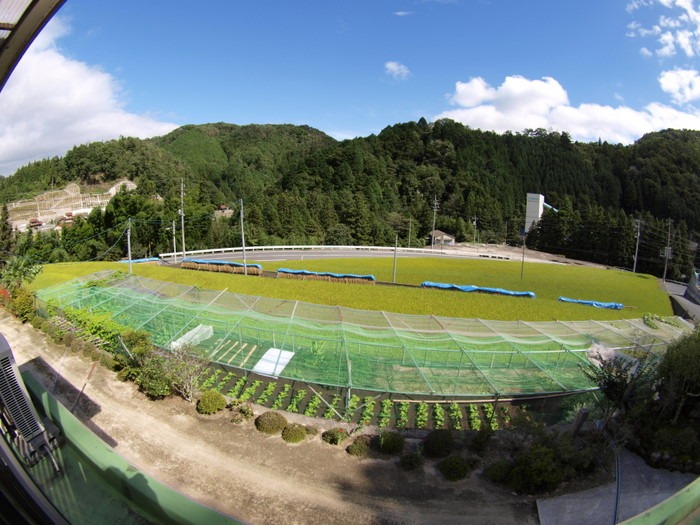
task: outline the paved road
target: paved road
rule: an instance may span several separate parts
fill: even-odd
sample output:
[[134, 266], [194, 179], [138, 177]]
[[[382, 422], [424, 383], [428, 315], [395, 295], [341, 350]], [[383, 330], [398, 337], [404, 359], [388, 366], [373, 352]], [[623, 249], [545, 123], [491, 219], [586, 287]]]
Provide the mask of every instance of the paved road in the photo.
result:
[[[618, 522], [634, 517], [671, 496], [696, 479], [696, 475], [651, 468], [637, 455], [623, 448], [620, 453], [621, 465], [621, 490], [618, 513]], [[582, 492], [557, 497], [537, 500], [540, 525], [597, 525], [614, 524], [616, 484], [612, 483]]]
[[680, 284], [669, 282], [662, 283], [674, 304], [674, 310], [677, 314], [681, 313], [679, 309], [686, 312], [688, 317], [696, 323], [700, 323], [700, 305], [697, 304], [684, 297], [686, 286]]

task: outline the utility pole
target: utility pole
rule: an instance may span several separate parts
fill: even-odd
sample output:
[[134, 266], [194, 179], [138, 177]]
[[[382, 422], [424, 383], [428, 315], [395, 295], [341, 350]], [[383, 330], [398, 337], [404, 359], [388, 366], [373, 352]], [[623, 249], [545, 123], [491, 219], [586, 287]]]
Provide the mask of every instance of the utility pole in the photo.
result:
[[243, 204], [243, 200], [239, 198], [240, 208], [240, 213], [241, 233], [242, 245], [243, 255], [244, 273], [247, 277], [247, 267], [245, 247], [244, 220]]
[[186, 255], [185, 242], [185, 238], [184, 207], [184, 179], [181, 179], [181, 202], [179, 211], [181, 219], [181, 226], [182, 248], [182, 255], [183, 261]]
[[665, 283], [666, 278], [668, 262], [671, 255], [671, 248], [670, 244], [671, 238], [671, 227], [672, 221], [669, 217], [668, 222], [668, 229], [667, 244], [665, 248], [665, 260], [664, 267], [663, 280]]
[[174, 219], [172, 222], [172, 235], [173, 249], [173, 253], [175, 258], [175, 262], [177, 262], [177, 258], [176, 239], [176, 222]]
[[477, 219], [477, 216], [473, 216], [473, 222], [472, 222], [474, 229], [474, 242], [477, 243], [478, 241]]
[[407, 247], [411, 248], [411, 243], [412, 225], [412, 220], [413, 219], [409, 218], [409, 230]]
[[132, 271], [132, 266], [131, 245], [131, 218], [128, 219], [127, 240], [128, 259], [129, 263], [129, 272], [131, 275]]
[[638, 258], [638, 253], [640, 241], [641, 224], [641, 220], [637, 219], [634, 220], [637, 229], [636, 234], [636, 245], [634, 257], [633, 272], [634, 273], [636, 273], [637, 262]]
[[433, 218], [431, 234], [431, 249], [434, 249], [435, 233], [436, 213], [439, 208], [439, 207], [438, 201], [435, 195], [434, 197], [433, 208]]

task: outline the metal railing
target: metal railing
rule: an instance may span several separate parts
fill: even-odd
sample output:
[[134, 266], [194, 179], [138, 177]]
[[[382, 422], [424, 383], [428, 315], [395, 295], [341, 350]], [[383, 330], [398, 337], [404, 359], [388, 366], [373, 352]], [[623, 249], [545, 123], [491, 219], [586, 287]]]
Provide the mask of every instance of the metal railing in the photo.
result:
[[[367, 246], [313, 245], [285, 245], [283, 246], [245, 246], [245, 252], [262, 251], [311, 251], [315, 250], [338, 251], [355, 251], [393, 252], [422, 254], [459, 255], [459, 251], [449, 252], [439, 248], [411, 248], [387, 246]], [[244, 251], [244, 247], [232, 247], [228, 248], [216, 248], [200, 250], [186, 250], [183, 256], [188, 257], [199, 255], [223, 253], [229, 253], [233, 254]], [[170, 252], [158, 254], [160, 259], [166, 259], [182, 257], [184, 252], [180, 251], [178, 252]]]

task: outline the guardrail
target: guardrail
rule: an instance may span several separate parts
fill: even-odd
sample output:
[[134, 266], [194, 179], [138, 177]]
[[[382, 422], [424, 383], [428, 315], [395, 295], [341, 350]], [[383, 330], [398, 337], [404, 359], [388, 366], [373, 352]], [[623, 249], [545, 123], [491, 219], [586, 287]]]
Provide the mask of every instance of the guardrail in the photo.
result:
[[[325, 245], [288, 245], [284, 246], [262, 246], [246, 247], [244, 252], [267, 251], [295, 251], [332, 250], [343, 251], [341, 250], [364, 251], [389, 252], [393, 253], [395, 251], [403, 253], [439, 254], [444, 255], [448, 253], [444, 250], [436, 248], [412, 248], [398, 247], [376, 246], [347, 246]], [[184, 256], [189, 257], [199, 255], [223, 253], [243, 253], [244, 249], [241, 247], [233, 247], [229, 248], [219, 248], [200, 250], [192, 250], [185, 251]], [[169, 252], [159, 254], [160, 259], [178, 258], [183, 256], [183, 252]]]

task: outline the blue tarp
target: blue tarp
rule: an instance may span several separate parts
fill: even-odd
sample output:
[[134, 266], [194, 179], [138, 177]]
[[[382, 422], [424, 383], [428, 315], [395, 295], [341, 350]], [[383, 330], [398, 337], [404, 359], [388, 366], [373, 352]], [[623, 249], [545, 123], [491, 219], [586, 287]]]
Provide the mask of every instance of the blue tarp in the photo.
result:
[[423, 287], [456, 290], [467, 292], [480, 292], [512, 296], [536, 298], [535, 292], [527, 291], [513, 291], [500, 288], [481, 287], [473, 285], [462, 285], [438, 283], [426, 281], [421, 284], [421, 287]]
[[586, 300], [578, 300], [560, 296], [559, 300], [564, 302], [575, 303], [591, 306], [598, 308], [620, 310], [624, 308], [624, 305], [620, 303], [610, 302], [602, 302]]
[[348, 278], [363, 279], [367, 280], [376, 281], [376, 278], [372, 275], [345, 274], [341, 274], [326, 272], [314, 272], [306, 270], [296, 270], [284, 268], [280, 268], [276, 271], [279, 273], [285, 273], [301, 275], [329, 276], [335, 278]]
[[[149, 258], [133, 259], [132, 259], [131, 263], [140, 263], [155, 262], [159, 262], [160, 260], [161, 259], [154, 257]], [[129, 262], [128, 258], [127, 260], [121, 260], [118, 262], [123, 263], [129, 263]]]
[[250, 267], [257, 268], [261, 270], [264, 268], [259, 264], [250, 264], [244, 265], [243, 263], [239, 263], [231, 261], [201, 259], [184, 258], [182, 262], [190, 262], [200, 264], [218, 264], [223, 265], [245, 267], [245, 266]]

